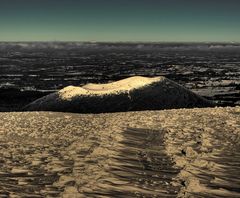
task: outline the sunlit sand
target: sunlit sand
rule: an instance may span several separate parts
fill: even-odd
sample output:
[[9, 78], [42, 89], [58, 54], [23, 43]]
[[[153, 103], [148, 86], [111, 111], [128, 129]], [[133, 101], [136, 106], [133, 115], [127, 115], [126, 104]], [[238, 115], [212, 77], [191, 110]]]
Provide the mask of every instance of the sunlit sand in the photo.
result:
[[0, 178], [0, 195], [15, 197], [46, 197], [50, 196], [65, 197], [113, 197], [117, 196], [122, 197], [198, 197], [216, 197], [220, 196], [239, 197], [240, 179], [239, 143], [240, 135], [240, 107], [231, 108], [210, 108], [131, 112], [104, 114], [79, 114], [44, 112], [0, 113], [0, 161], [1, 165]]

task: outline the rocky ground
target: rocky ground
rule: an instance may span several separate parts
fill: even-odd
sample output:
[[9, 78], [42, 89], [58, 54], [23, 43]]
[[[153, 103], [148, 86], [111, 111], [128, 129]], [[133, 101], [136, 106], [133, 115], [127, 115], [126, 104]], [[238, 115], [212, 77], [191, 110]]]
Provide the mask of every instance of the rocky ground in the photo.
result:
[[240, 111], [240, 107], [223, 108], [184, 109], [176, 110], [150, 111], [104, 114], [84, 114], [56, 113], [48, 112], [0, 113], [0, 197], [111, 197], [240, 197]]

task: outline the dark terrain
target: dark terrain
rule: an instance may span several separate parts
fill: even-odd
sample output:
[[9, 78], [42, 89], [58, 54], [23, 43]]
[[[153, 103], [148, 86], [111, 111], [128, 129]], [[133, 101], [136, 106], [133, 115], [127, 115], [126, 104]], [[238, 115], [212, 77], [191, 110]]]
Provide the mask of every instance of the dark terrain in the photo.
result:
[[139, 75], [144, 76], [164, 76], [178, 83], [203, 96], [216, 102], [221, 106], [234, 106], [240, 103], [240, 44], [232, 44], [202, 43], [198, 44], [156, 43], [147, 44], [123, 43], [0, 43], [0, 111], [18, 111], [25, 105], [34, 100], [45, 95], [69, 85], [82, 85], [88, 83], [104, 83], [119, 80], [131, 76]]

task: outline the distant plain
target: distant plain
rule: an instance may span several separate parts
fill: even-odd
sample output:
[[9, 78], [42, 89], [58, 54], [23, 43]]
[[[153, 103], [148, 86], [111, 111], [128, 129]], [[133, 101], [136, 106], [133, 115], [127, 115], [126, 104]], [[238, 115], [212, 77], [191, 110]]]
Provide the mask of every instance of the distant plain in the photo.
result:
[[78, 86], [90, 83], [106, 83], [132, 76], [138, 75], [145, 76], [164, 76], [207, 98], [212, 100], [223, 106], [234, 106], [240, 103], [240, 45], [232, 43], [90, 43], [68, 42], [51, 42], [45, 43], [41, 42], [23, 43], [19, 42], [13, 43], [4, 42], [0, 44], [0, 111], [18, 111], [21, 107], [38, 98], [69, 85], [74, 85]]

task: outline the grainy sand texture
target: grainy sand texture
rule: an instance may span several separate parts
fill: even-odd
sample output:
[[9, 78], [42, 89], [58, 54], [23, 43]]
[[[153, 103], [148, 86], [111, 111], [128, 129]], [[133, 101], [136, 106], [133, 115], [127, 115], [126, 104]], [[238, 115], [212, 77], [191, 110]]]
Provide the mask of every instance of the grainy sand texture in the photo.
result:
[[79, 114], [46, 112], [0, 113], [0, 197], [63, 197], [67, 198], [94, 197], [220, 197], [240, 197], [240, 107], [226, 108], [214, 108], [188, 109], [153, 111], [100, 114]]
[[172, 81], [164, 77], [156, 77], [150, 78], [138, 76], [127, 78], [122, 80], [106, 84], [88, 84], [81, 87], [69, 86], [55, 93], [50, 94], [35, 101], [25, 107], [24, 110], [31, 111], [50, 111], [84, 113], [96, 113], [119, 112], [131, 111], [148, 110], [156, 110], [178, 108], [205, 107], [215, 106], [213, 103], [192, 92]]

